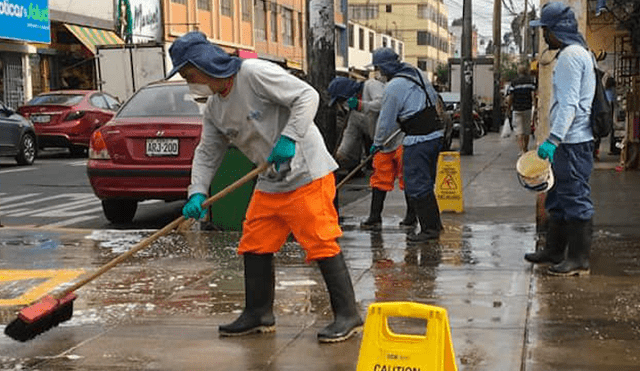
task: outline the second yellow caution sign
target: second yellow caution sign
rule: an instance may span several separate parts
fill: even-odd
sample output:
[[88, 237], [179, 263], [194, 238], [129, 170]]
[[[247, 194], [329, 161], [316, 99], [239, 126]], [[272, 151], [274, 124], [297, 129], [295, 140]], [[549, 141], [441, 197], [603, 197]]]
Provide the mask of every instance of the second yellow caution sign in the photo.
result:
[[460, 169], [460, 156], [459, 152], [441, 152], [439, 155], [435, 185], [435, 192], [440, 211], [452, 211], [460, 213], [463, 212], [463, 187]]
[[[451, 333], [446, 310], [442, 308], [414, 302], [386, 302], [382, 303], [374, 303], [369, 306], [357, 366], [357, 371], [457, 371]], [[390, 319], [412, 322], [411, 319], [422, 320], [422, 324], [410, 326], [412, 331], [408, 334], [404, 332], [397, 333], [390, 324]]]

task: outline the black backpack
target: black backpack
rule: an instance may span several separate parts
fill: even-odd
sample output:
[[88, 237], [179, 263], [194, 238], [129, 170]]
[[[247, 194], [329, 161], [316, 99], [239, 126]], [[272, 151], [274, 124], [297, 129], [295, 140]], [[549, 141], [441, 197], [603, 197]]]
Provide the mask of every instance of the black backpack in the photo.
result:
[[610, 103], [607, 99], [602, 81], [604, 72], [597, 67], [594, 59], [594, 67], [596, 79], [596, 85], [595, 92], [592, 104], [590, 119], [594, 137], [599, 138], [605, 137], [609, 135], [613, 126], [612, 108]]

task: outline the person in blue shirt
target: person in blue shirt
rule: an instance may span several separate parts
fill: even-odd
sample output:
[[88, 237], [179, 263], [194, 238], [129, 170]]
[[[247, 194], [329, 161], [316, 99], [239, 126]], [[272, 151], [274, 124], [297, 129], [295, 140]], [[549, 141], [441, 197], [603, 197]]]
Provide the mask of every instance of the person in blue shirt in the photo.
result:
[[548, 273], [555, 275], [577, 275], [589, 273], [589, 255], [591, 247], [594, 209], [589, 181], [593, 166], [594, 139], [590, 121], [591, 106], [595, 92], [596, 79], [594, 69], [595, 60], [587, 48], [584, 38], [580, 33], [573, 10], [561, 2], [549, 2], [542, 7], [540, 19], [530, 22], [531, 27], [542, 27], [544, 39], [551, 50], [559, 50], [553, 73], [553, 90], [550, 113], [550, 134], [538, 148], [538, 157], [551, 161], [556, 183], [546, 196], [545, 207], [549, 214], [548, 228], [545, 248], [539, 251], [525, 255], [526, 260], [533, 263], [552, 263]]
[[388, 82], [383, 93], [382, 103], [371, 152], [385, 150], [381, 144], [400, 127], [405, 135], [403, 141], [403, 170], [406, 195], [418, 218], [420, 226], [420, 233], [408, 235], [409, 241], [420, 242], [438, 238], [442, 227], [439, 208], [434, 190], [438, 156], [441, 149], [444, 135], [443, 126], [437, 111], [437, 93], [431, 84], [418, 69], [399, 60], [399, 56], [391, 49], [385, 47], [374, 50], [371, 64], [387, 77]]

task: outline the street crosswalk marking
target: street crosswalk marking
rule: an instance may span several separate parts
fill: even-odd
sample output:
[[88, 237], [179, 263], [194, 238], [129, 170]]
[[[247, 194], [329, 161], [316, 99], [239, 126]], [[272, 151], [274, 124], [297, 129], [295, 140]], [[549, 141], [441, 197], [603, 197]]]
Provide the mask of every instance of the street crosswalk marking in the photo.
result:
[[0, 307], [5, 306], [27, 305], [34, 302], [60, 285], [64, 284], [73, 280], [85, 271], [81, 270], [0, 270], [0, 285], [7, 286], [14, 282], [26, 280], [44, 279], [45, 281], [34, 287], [29, 287], [27, 291], [18, 296], [7, 299], [0, 299]]

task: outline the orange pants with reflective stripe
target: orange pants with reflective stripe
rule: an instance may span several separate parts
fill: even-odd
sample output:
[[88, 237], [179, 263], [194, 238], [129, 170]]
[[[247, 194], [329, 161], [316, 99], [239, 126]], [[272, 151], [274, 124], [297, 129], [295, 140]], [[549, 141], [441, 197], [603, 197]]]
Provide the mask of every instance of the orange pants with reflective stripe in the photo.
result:
[[250, 201], [243, 226], [243, 233], [238, 249], [239, 254], [250, 253], [259, 254], [274, 253], [278, 251], [286, 241], [288, 236], [291, 232], [305, 251], [307, 262], [337, 255], [341, 250], [336, 239], [342, 235], [342, 231], [338, 223], [338, 216], [333, 203], [336, 191], [334, 175], [332, 173], [290, 192], [280, 193], [268, 193], [256, 190]]
[[377, 189], [388, 192], [394, 190], [395, 178], [399, 178], [399, 187], [402, 191], [404, 188], [403, 171], [403, 147], [401, 145], [394, 151], [386, 153], [379, 152], [374, 155], [373, 160], [373, 172], [370, 178], [370, 186]]

